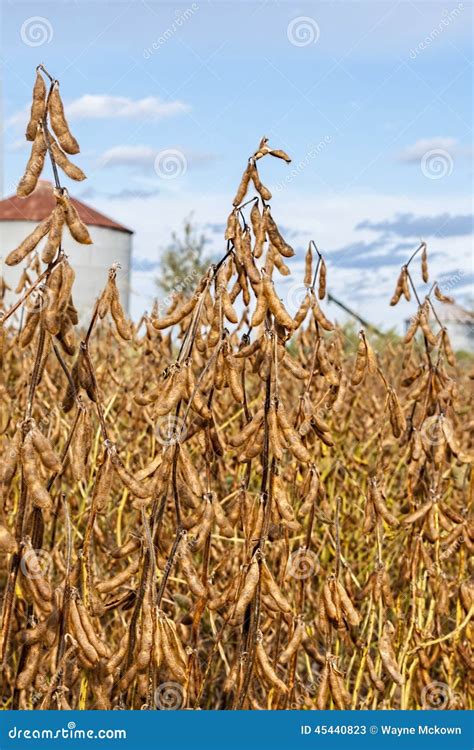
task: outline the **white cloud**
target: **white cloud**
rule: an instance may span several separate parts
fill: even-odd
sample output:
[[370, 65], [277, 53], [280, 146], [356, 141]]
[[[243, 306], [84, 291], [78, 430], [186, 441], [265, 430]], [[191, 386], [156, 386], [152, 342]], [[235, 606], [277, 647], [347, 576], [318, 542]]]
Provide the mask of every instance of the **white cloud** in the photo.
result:
[[420, 161], [427, 152], [438, 149], [444, 150], [452, 154], [458, 145], [457, 138], [438, 136], [430, 138], [420, 139], [411, 145], [402, 150], [398, 155], [398, 160], [405, 163], [416, 163]]
[[[129, 167], [143, 171], [157, 169], [155, 161], [159, 155], [163, 155], [164, 159], [168, 155], [176, 155], [178, 159], [182, 159], [186, 167], [193, 164], [206, 163], [216, 158], [212, 153], [189, 151], [183, 148], [176, 148], [160, 150], [150, 146], [149, 145], [117, 145], [107, 150], [99, 157], [98, 162], [99, 166], [104, 168], [117, 167]], [[157, 182], [153, 177], [153, 184]]]
[[[68, 119], [109, 119], [113, 118], [134, 119], [145, 119], [155, 121], [185, 113], [191, 110], [191, 106], [179, 100], [166, 102], [156, 97], [151, 96], [135, 100], [130, 98], [106, 95], [93, 95], [87, 94], [64, 105]], [[25, 128], [29, 117], [30, 107], [26, 106], [7, 119], [7, 127], [16, 128]]]
[[73, 101], [66, 107], [67, 115], [72, 119], [94, 119], [117, 118], [160, 120], [167, 117], [185, 113], [190, 110], [190, 106], [179, 100], [166, 102], [156, 97], [151, 96], [135, 100], [129, 98], [106, 95], [92, 95], [88, 94]]
[[107, 150], [99, 157], [99, 165], [102, 167], [128, 166], [143, 168], [152, 168], [157, 151], [150, 146], [140, 145], [118, 145]]

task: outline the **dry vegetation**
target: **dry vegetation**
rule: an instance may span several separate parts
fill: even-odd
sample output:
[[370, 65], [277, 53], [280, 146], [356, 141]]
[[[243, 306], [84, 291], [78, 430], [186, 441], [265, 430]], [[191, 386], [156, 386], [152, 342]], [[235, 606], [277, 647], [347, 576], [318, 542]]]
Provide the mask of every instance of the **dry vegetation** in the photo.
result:
[[[472, 487], [468, 374], [457, 365], [446, 330], [440, 329], [429, 297], [422, 300], [404, 343], [381, 338], [377, 354], [361, 330], [357, 352], [325, 316], [326, 265], [313, 242], [307, 252], [303, 302], [293, 318], [275, 292], [273, 276], [290, 273], [284, 261], [293, 255], [270, 211], [271, 192], [261, 183], [257, 167], [263, 157], [289, 158], [283, 151], [270, 151], [265, 138], [247, 165], [227, 223], [225, 256], [200, 280], [191, 299], [177, 297], [168, 311], [154, 310], [135, 326], [122, 313], [113, 267], [81, 342], [72, 298], [74, 273], [60, 246], [63, 232], [86, 244], [90, 237], [61, 186], [57, 166], [76, 180], [85, 176], [66, 156], [80, 150], [65, 121], [57, 82], [47, 92], [44, 69], [39, 69], [27, 138], [33, 141], [32, 156], [17, 192], [27, 196], [34, 188], [49, 151], [55, 176], [57, 208], [7, 259], [8, 265], [26, 261], [14, 307], [3, 309], [1, 364], [1, 546], [3, 606], [1, 633], [2, 693], [5, 708], [372, 708], [469, 707], [473, 689], [468, 677], [474, 661], [469, 643], [474, 591], [468, 575], [474, 536], [468, 518]], [[429, 278], [424, 243], [402, 270], [392, 302], [416, 294], [415, 277]], [[431, 294], [450, 304], [435, 284]], [[250, 186], [256, 196], [243, 204]], [[36, 245], [48, 234], [39, 256]], [[14, 322], [22, 312], [22, 329]]]

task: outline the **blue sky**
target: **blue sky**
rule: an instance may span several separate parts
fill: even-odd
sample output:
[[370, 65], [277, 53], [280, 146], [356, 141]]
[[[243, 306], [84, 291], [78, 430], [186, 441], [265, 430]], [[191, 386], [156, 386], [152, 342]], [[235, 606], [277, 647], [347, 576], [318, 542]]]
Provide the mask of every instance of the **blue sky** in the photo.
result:
[[472, 42], [472, 3], [443, 2], [223, 2], [200, 0], [196, 3], [67, 1], [30, 3], [17, 1], [2, 3], [4, 104], [4, 194], [11, 193], [28, 153], [22, 138], [35, 67], [41, 61], [59, 80], [73, 129], [83, 148], [78, 161], [90, 179], [83, 185], [73, 185], [70, 191], [134, 229], [133, 311], [137, 315], [153, 296], [153, 268], [170, 233], [191, 210], [217, 253], [224, 246], [217, 227], [225, 221], [240, 174], [262, 135], [294, 157], [291, 165], [267, 158], [261, 167], [263, 180], [273, 189], [272, 209], [298, 253], [292, 267], [298, 275], [306, 243], [312, 237], [328, 256], [330, 288], [375, 323], [398, 323], [403, 313], [386, 305], [396, 277], [396, 268], [422, 237], [427, 241], [435, 275], [457, 275], [455, 294], [464, 303], [472, 293]]

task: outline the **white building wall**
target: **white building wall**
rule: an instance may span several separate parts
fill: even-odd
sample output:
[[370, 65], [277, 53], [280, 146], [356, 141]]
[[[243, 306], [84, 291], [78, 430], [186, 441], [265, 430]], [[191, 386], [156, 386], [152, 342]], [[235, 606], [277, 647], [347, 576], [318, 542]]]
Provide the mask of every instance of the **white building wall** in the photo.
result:
[[[111, 228], [96, 226], [88, 226], [93, 245], [82, 245], [73, 240], [65, 226], [63, 234], [63, 248], [76, 274], [76, 278], [73, 290], [73, 299], [83, 323], [87, 323], [96, 299], [106, 283], [108, 270], [113, 263], [119, 263], [121, 267], [117, 272], [117, 282], [123, 307], [128, 312], [130, 292], [131, 234]], [[9, 252], [19, 245], [24, 238], [34, 229], [38, 222], [22, 221], [0, 221], [0, 273], [14, 291], [26, 262], [11, 268], [5, 264], [5, 259]], [[13, 292], [7, 292], [6, 299], [7, 306], [18, 298]], [[38, 247], [40, 252], [45, 241], [43, 240]]]

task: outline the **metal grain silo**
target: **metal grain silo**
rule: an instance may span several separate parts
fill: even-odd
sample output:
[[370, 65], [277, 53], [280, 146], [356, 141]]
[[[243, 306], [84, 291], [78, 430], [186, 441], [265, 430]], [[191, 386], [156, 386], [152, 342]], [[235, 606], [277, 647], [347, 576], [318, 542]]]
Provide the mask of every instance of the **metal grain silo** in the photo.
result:
[[[121, 268], [117, 275], [117, 281], [124, 309], [128, 311], [130, 291], [130, 273], [132, 242], [132, 231], [70, 195], [71, 199], [81, 218], [87, 225], [94, 244], [82, 245], [73, 240], [66, 225], [63, 232], [63, 248], [76, 273], [73, 297], [82, 322], [87, 322], [90, 312], [99, 293], [106, 283], [108, 270], [113, 263], [119, 263]], [[41, 180], [33, 193], [27, 198], [12, 196], [0, 201], [0, 274], [11, 288], [15, 289], [24, 264], [13, 267], [6, 266], [4, 260], [10, 251], [19, 245], [24, 238], [34, 229], [36, 225], [50, 214], [55, 205], [53, 186], [50, 182]], [[8, 291], [4, 301], [7, 308], [18, 296]], [[44, 241], [38, 246], [41, 250]]]

